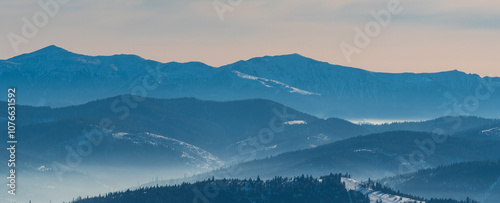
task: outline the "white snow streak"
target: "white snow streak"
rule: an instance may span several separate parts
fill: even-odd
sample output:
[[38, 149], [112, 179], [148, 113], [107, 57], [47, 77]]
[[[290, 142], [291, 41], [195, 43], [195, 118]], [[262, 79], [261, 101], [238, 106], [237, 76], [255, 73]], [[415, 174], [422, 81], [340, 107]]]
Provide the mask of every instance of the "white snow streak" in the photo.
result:
[[304, 90], [299, 89], [286, 84], [279, 81], [270, 79], [262, 78], [254, 76], [239, 72], [240, 71], [233, 70], [233, 73], [237, 74], [238, 77], [246, 79], [258, 81], [267, 87], [274, 87], [271, 85], [267, 83], [273, 83], [277, 85], [279, 85], [289, 90], [290, 93], [296, 93], [304, 95], [322, 95], [318, 93], [315, 93]]
[[307, 124], [307, 122], [302, 120], [292, 120], [294, 121], [289, 121], [283, 123], [286, 125], [294, 125]]

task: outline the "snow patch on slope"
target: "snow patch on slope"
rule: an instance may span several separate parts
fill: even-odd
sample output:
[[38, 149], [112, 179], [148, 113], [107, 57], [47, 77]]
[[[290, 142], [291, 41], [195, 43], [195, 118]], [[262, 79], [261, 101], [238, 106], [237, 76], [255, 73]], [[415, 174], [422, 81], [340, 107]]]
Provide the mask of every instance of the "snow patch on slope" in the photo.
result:
[[[184, 149], [182, 157], [186, 157], [192, 160], [192, 164], [200, 168], [209, 169], [214, 165], [218, 166], [222, 166], [223, 163], [216, 157], [207, 151], [198, 147], [182, 141], [167, 137], [155, 134], [149, 133], [145, 133], [150, 136], [158, 139], [162, 139], [170, 141], [175, 144], [181, 146], [183, 150]], [[198, 159], [194, 157], [200, 157], [203, 159], [203, 163], [199, 163]]]
[[330, 138], [322, 133], [319, 134], [315, 136], [307, 137], [307, 140], [314, 140], [320, 142], [327, 142], [331, 139]]
[[128, 135], [128, 133], [122, 132], [118, 132], [116, 133], [112, 133], [112, 136], [117, 139], [124, 139], [122, 138], [126, 135]]
[[356, 149], [358, 150], [354, 150], [354, 152], [369, 152], [374, 153], [372, 150], [368, 149]]
[[303, 120], [292, 120], [294, 121], [289, 121], [283, 123], [286, 125], [294, 125], [307, 124], [307, 122]]
[[254, 76], [239, 72], [240, 71], [233, 70], [233, 74], [234, 73], [239, 77], [245, 79], [253, 80], [258, 81], [265, 86], [270, 88], [273, 87], [271, 84], [280, 86], [284, 88], [289, 90], [290, 93], [296, 93], [304, 95], [322, 95], [320, 94], [311, 92], [294, 87], [291, 86], [279, 81], [270, 79], [262, 78]]
[[486, 135], [487, 136], [491, 136], [500, 135], [500, 129], [499, 127], [495, 127], [495, 128], [484, 130], [481, 131], [481, 133]]
[[342, 178], [342, 180], [341, 180], [345, 185], [347, 190], [351, 190], [358, 191], [369, 197], [370, 201], [370, 203], [376, 203], [377, 200], [381, 200], [384, 203], [404, 203], [411, 202], [422, 203], [426, 203], [423, 201], [419, 201], [408, 198], [390, 194], [382, 193], [382, 192], [364, 188], [361, 184], [361, 183], [353, 179], [349, 178]]
[[188, 143], [178, 140], [160, 135], [147, 132], [144, 133], [132, 134], [124, 132], [116, 132], [111, 134], [114, 139], [127, 140], [135, 144], [140, 145], [150, 145], [156, 147], [163, 147], [164, 149], [168, 149], [178, 153], [181, 158], [185, 158], [189, 160], [187, 164], [200, 168], [205, 169], [214, 169], [223, 165], [223, 162], [218, 159], [218, 158], [207, 151], [203, 149]]

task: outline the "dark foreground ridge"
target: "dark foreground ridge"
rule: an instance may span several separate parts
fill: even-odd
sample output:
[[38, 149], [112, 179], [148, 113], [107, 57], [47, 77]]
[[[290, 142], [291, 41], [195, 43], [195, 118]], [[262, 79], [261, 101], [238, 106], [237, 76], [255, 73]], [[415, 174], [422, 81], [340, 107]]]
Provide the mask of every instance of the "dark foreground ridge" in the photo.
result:
[[143, 188], [132, 191], [109, 193], [104, 196], [82, 199], [79, 198], [71, 203], [127, 203], [146, 202], [150, 203], [177, 202], [337, 202], [370, 203], [369, 198], [356, 191], [347, 191], [344, 184], [341, 182], [342, 174], [331, 174], [318, 179], [310, 176], [304, 176], [292, 178], [275, 177], [274, 179], [264, 181], [259, 178], [255, 180], [249, 179], [240, 180], [236, 179], [223, 179], [219, 180], [211, 179], [199, 182], [193, 184], [185, 183], [179, 185]]
[[[214, 178], [194, 183], [184, 183], [179, 185], [146, 187], [131, 191], [109, 193], [103, 196], [89, 197], [82, 199], [81, 196], [69, 203], [127, 203], [146, 202], [151, 203], [172, 202], [264, 202], [325, 202], [348, 203], [369, 203], [370, 199], [359, 191], [347, 190], [341, 178], [349, 178], [351, 175], [335, 174], [331, 174], [317, 178], [310, 176], [303, 176], [292, 178], [285, 178], [278, 176], [270, 180], [261, 180], [258, 176], [256, 180], [248, 179], [221, 179], [215, 180]], [[377, 183], [370, 181], [362, 184], [366, 187], [380, 191], [382, 191], [387, 194], [396, 195], [430, 203], [478, 203], [473, 200], [459, 201], [451, 199], [427, 199], [412, 195], [402, 193]]]

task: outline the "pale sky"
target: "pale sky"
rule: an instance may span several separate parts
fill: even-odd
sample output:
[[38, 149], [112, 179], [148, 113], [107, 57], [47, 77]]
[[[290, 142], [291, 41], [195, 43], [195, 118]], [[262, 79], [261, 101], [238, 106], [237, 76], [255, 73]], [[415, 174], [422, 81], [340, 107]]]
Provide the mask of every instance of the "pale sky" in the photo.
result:
[[[57, 0], [0, 0], [0, 59], [5, 59], [24, 53], [34, 51], [53, 44], [77, 53], [91, 55], [136, 54], [144, 58], [165, 62], [175, 61], [180, 62], [199, 61], [215, 67], [259, 56], [297, 53], [321, 61], [379, 72], [435, 72], [455, 69], [484, 76], [500, 76], [500, 1], [440, 0], [401, 0], [398, 8], [401, 12], [392, 14], [387, 27], [380, 26], [380, 32], [369, 38], [370, 42], [347, 60], [340, 47], [340, 43], [354, 45], [355, 27], [362, 29], [376, 21], [371, 13], [388, 10], [388, 3], [395, 0], [187, 0], [70, 0], [65, 4], [60, 4], [59, 11], [51, 16], [38, 4]], [[32, 36], [25, 36], [22, 32], [24, 16], [31, 24], [34, 15], [41, 23], [37, 33]], [[24, 37], [25, 41], [19, 44], [17, 53], [9, 41], [9, 33]], [[213, 2], [231, 9], [224, 12], [222, 22]], [[48, 15], [48, 21], [42, 18]]]

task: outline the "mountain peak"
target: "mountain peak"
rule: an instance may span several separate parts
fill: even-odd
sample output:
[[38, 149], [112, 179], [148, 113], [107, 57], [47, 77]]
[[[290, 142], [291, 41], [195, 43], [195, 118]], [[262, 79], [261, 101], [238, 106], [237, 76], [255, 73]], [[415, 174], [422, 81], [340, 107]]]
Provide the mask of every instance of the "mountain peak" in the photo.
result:
[[55, 54], [72, 53], [68, 51], [67, 50], [60, 47], [54, 45], [50, 45], [50, 46], [45, 47], [34, 52], [31, 53], [33, 54], [38, 53], [47, 54], [51, 54], [49, 55]]
[[23, 59], [28, 57], [43, 56], [41, 55], [48, 56], [60, 56], [62, 55], [75, 54], [64, 49], [54, 45], [49, 45], [51, 46], [48, 46], [33, 52], [24, 54], [14, 57], [8, 60], [10, 60]]
[[66, 51], [66, 52], [68, 51], [64, 49], [55, 45], [50, 45], [46, 47], [45, 47], [39, 50], [42, 51], [40, 50], [49, 51]]
[[295, 63], [299, 61], [314, 61], [316, 60], [301, 55], [296, 53], [292, 53], [294, 54], [274, 55], [266, 55], [264, 56], [251, 58], [247, 60], [242, 60], [232, 64], [226, 65], [227, 66], [231, 66], [235, 64], [250, 62], [253, 63], [259, 63], [271, 61], [276, 62], [295, 62]]
[[[279, 58], [296, 59], [300, 59], [313, 60], [313, 59], [306, 57], [297, 53], [295, 53], [291, 54], [278, 55], [270, 56], [266, 56], [262, 58]], [[255, 57], [258, 58], [260, 57]]]

